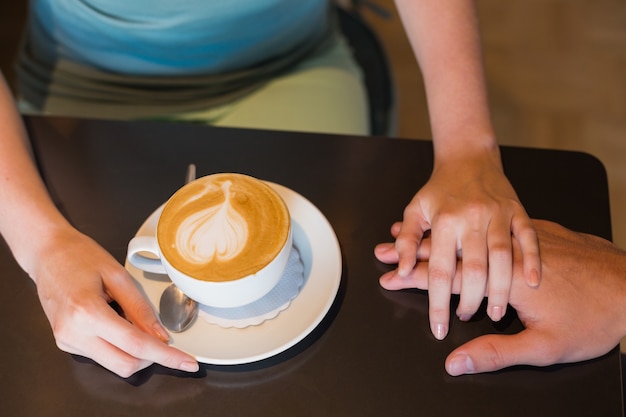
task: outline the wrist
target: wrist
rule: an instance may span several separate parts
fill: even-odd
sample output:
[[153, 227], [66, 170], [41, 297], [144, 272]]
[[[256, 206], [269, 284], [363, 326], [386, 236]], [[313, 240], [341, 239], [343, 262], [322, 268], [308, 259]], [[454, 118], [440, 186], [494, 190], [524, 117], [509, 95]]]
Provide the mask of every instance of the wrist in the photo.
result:
[[63, 249], [63, 236], [76, 231], [63, 217], [59, 215], [59, 219], [51, 219], [41, 220], [37, 222], [31, 222], [28, 226], [23, 228], [24, 232], [20, 238], [7, 240], [12, 253], [20, 267], [35, 281], [35, 271], [39, 262], [52, 252], [57, 252]]
[[434, 165], [436, 167], [442, 164], [466, 164], [472, 161], [476, 161], [482, 164], [489, 164], [502, 169], [500, 149], [495, 139], [488, 138], [476, 140], [462, 140], [434, 141]]

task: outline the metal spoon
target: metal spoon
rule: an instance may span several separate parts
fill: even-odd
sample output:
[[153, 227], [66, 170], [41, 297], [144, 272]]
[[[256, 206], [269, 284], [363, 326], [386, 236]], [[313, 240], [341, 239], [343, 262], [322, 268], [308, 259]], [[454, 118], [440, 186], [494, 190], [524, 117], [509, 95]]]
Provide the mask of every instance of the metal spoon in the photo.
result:
[[160, 317], [164, 326], [171, 331], [177, 333], [186, 330], [196, 317], [198, 312], [198, 303], [187, 296], [174, 284], [170, 284], [161, 295], [160, 304]]
[[[166, 328], [173, 332], [181, 332], [187, 329], [194, 320], [197, 315], [198, 309], [198, 303], [187, 296], [173, 283], [165, 289], [161, 296], [159, 308], [161, 321]], [[194, 164], [189, 164], [187, 171], [185, 184], [195, 179], [196, 175], [196, 168]]]

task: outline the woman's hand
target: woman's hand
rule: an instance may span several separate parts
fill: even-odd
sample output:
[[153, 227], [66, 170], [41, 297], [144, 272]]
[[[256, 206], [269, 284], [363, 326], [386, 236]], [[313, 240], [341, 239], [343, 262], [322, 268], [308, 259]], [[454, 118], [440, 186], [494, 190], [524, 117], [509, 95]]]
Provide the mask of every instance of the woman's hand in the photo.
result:
[[[31, 158], [29, 143], [20, 117], [16, 110], [8, 87], [0, 73], [0, 124], [2, 131], [0, 142], [0, 232], [19, 264], [36, 283], [39, 297], [45, 313], [50, 323], [59, 348], [65, 351], [91, 358], [117, 374], [126, 377], [154, 363], [186, 371], [196, 371], [199, 367], [194, 358], [167, 345], [168, 335], [160, 324], [151, 307], [143, 297], [126, 270], [99, 245], [72, 227], [53, 204]], [[116, 301], [123, 311], [125, 319], [118, 315], [108, 303]]]
[[492, 320], [497, 321], [505, 314], [512, 280], [512, 237], [520, 242], [526, 281], [531, 286], [539, 285], [541, 267], [537, 239], [531, 222], [502, 170], [498, 155], [492, 156], [487, 154], [474, 157], [465, 156], [457, 161], [447, 161], [436, 166], [430, 179], [416, 195], [405, 209], [403, 222], [392, 226], [392, 233], [395, 238], [395, 253], [387, 244], [377, 247], [376, 254], [382, 262], [398, 263], [397, 274], [401, 277], [408, 277], [416, 265], [425, 234], [430, 232], [431, 244], [429, 252], [428, 275], [429, 303], [431, 330], [437, 339], [442, 339], [447, 335], [449, 324], [449, 305], [453, 279], [457, 269], [457, 258], [462, 258], [462, 279], [459, 305], [456, 313], [461, 320], [469, 320], [479, 307], [486, 293], [488, 297], [488, 313]]
[[432, 239], [432, 252], [429, 265], [429, 293], [431, 330], [438, 339], [445, 338], [449, 327], [449, 303], [452, 281], [455, 274], [457, 257], [463, 257], [463, 280], [460, 305], [456, 313], [463, 320], [469, 319], [476, 310], [487, 287], [489, 298], [488, 313], [493, 320], [499, 320], [505, 313], [512, 276], [511, 234], [521, 242], [526, 277], [530, 285], [538, 285], [540, 278], [540, 262], [536, 237], [528, 217], [503, 172], [495, 134], [491, 121], [483, 69], [481, 46], [475, 2], [471, 0], [437, 1], [423, 0], [396, 0], [396, 5], [423, 76], [434, 148], [435, 166], [430, 180], [416, 195], [405, 210], [403, 222], [396, 239], [400, 276], [406, 277], [415, 265], [415, 256], [426, 232], [430, 231]]
[[[36, 281], [39, 298], [53, 331], [58, 347], [67, 352], [91, 358], [106, 368], [123, 377], [127, 377], [153, 363], [180, 370], [194, 372], [199, 369], [195, 359], [187, 354], [167, 345], [168, 336], [151, 307], [142, 295], [125, 269], [94, 241], [70, 227], [58, 230], [46, 238], [46, 244], [39, 248], [36, 265], [31, 272], [32, 278]], [[123, 318], [108, 304], [116, 301], [123, 311]]]

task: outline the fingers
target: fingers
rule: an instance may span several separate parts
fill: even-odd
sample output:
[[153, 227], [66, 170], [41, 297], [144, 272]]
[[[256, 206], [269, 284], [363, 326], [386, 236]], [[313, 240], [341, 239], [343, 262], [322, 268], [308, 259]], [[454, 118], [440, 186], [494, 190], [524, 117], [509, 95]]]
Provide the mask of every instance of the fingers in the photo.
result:
[[471, 230], [462, 240], [462, 247], [463, 249], [461, 266], [463, 279], [461, 285], [461, 294], [456, 313], [460, 320], [464, 321], [468, 321], [478, 309], [485, 295], [485, 291], [487, 280], [487, 246], [484, 235], [480, 230]]
[[533, 224], [524, 211], [520, 209], [522, 211], [521, 215], [514, 216], [511, 227], [513, 235], [520, 244], [522, 254], [524, 277], [527, 284], [532, 287], [539, 287], [541, 280], [541, 262], [538, 238]]
[[447, 335], [449, 327], [450, 315], [450, 297], [452, 289], [452, 284], [457, 266], [456, 236], [449, 224], [444, 221], [440, 221], [437, 225], [437, 230], [433, 229], [431, 237], [431, 254], [428, 266], [428, 281], [429, 313], [431, 330], [434, 336], [439, 340], [444, 339]]
[[[375, 246], [374, 253], [377, 259], [382, 262], [388, 264], [394, 264], [398, 263], [399, 258], [395, 243], [382, 243]], [[429, 259], [430, 255], [430, 239], [424, 239], [420, 244], [417, 250], [416, 257], [416, 261], [425, 261]]]
[[[382, 287], [388, 290], [397, 290], [411, 288], [415, 288], [423, 290], [428, 290], [429, 280], [429, 268], [427, 262], [421, 262], [413, 269], [409, 275], [405, 277], [401, 276], [397, 273], [397, 270], [388, 272], [381, 276], [379, 280]], [[452, 284], [452, 294], [459, 294], [461, 290], [461, 277], [460, 268], [457, 267], [457, 272], [454, 277]]]
[[[479, 216], [470, 221], [465, 221], [466, 229], [459, 229], [453, 220], [447, 221], [443, 215], [432, 221], [432, 232], [428, 238], [424, 238], [423, 217], [415, 214], [419, 211], [413, 202], [405, 212], [405, 222], [393, 224], [391, 230], [392, 236], [398, 236], [395, 246], [389, 243], [381, 244], [375, 248], [375, 255], [382, 262], [399, 264], [397, 274], [387, 274], [380, 279], [381, 286], [388, 289], [414, 287], [429, 290], [431, 329], [437, 338], [443, 338], [448, 333], [450, 290], [456, 270], [457, 256], [455, 248], [462, 248], [462, 283], [459, 303], [456, 313], [461, 320], [469, 320], [478, 309], [486, 295], [488, 300], [487, 312], [492, 321], [499, 321], [505, 315], [510, 296], [513, 270], [512, 238], [521, 244], [525, 281], [532, 286], [538, 286], [541, 268], [537, 238], [533, 225], [521, 207], [515, 216], [497, 215], [486, 221]], [[421, 281], [416, 282], [407, 265], [414, 269], [417, 262], [429, 260], [428, 284]], [[409, 234], [419, 231], [419, 238], [409, 239]], [[479, 230], [481, 224], [486, 224], [486, 230]], [[403, 255], [407, 264], [401, 266]], [[405, 259], [411, 254], [410, 265]], [[405, 250], [406, 254], [399, 254], [400, 249]]]
[[403, 221], [398, 229], [397, 225], [392, 226], [392, 234], [395, 226], [397, 234], [395, 245], [398, 255], [398, 272], [400, 275], [407, 276], [416, 264], [417, 260], [417, 254], [424, 232], [429, 227], [425, 226], [426, 221], [416, 197], [405, 209]]
[[65, 344], [61, 338], [57, 338], [57, 346], [62, 350], [66, 352], [90, 358], [103, 367], [124, 378], [129, 377], [135, 373], [151, 365], [153, 361], [138, 359], [130, 355], [101, 338], [89, 335], [82, 340], [75, 337], [71, 339], [72, 345]]
[[190, 372], [196, 372], [199, 368], [197, 361], [191, 356], [179, 350], [164, 344], [158, 339], [141, 331], [129, 322], [113, 318], [102, 322], [100, 330], [100, 338], [103, 343], [100, 347], [101, 353], [109, 352], [110, 356], [98, 356], [93, 358], [108, 368], [124, 377], [129, 376], [152, 363], [157, 363], [169, 368]]
[[[89, 326], [82, 331], [76, 333], [76, 328], [72, 329], [58, 330], [55, 333], [58, 347], [62, 350], [70, 353], [88, 357], [105, 368], [124, 378], [126, 378], [150, 365], [154, 362], [146, 359], [140, 359], [129, 354], [100, 336], [110, 328], [117, 326], [133, 326], [113, 312], [109, 313], [103, 309], [99, 319], [94, 319], [91, 324], [86, 321], [82, 324]], [[106, 325], [107, 322], [112, 320], [117, 323], [114, 326]], [[136, 328], [135, 331], [140, 332]]]
[[122, 269], [118, 271], [109, 273], [103, 278], [110, 296], [119, 304], [123, 311], [126, 319], [145, 332], [156, 337], [164, 342], [169, 341], [169, 335], [160, 322], [150, 304], [147, 302], [126, 270]]
[[150, 334], [144, 332], [120, 316], [102, 298], [89, 300], [82, 305], [74, 305], [75, 313], [73, 319], [67, 318], [57, 323], [53, 327], [54, 332], [59, 348], [70, 353], [81, 355], [92, 359], [106, 368], [123, 377], [127, 377], [153, 363], [157, 363], [170, 368], [191, 372], [198, 371], [198, 365], [195, 359], [182, 351], [169, 346]]
[[375, 246], [374, 250], [374, 254], [377, 259], [381, 262], [388, 264], [394, 264], [398, 263], [398, 259], [399, 259], [397, 251], [394, 243], [382, 243]]
[[513, 272], [512, 240], [511, 236], [510, 223], [508, 218], [499, 216], [498, 219], [494, 218], [490, 224], [487, 237], [489, 265], [487, 292], [488, 300], [487, 313], [492, 320], [497, 322], [505, 315], [510, 296]]
[[[125, 270], [117, 274], [110, 274], [105, 281], [113, 299], [115, 299], [124, 312], [126, 318], [132, 325], [124, 320], [122, 324], [117, 320], [112, 319], [103, 324], [102, 330], [107, 342], [132, 358], [138, 359], [137, 363], [144, 361], [154, 362], [170, 368], [193, 372], [197, 371], [198, 365], [194, 358], [176, 349], [170, 347], [163, 343], [169, 341], [169, 335], [160, 322], [151, 306], [145, 299], [127, 272]], [[118, 356], [123, 358], [123, 354]]]
[[[33, 274], [36, 278], [38, 295], [51, 327], [58, 346], [62, 350], [90, 358], [119, 375], [125, 377], [156, 362], [167, 367], [193, 372], [199, 368], [194, 358], [164, 343], [170, 338], [161, 325], [151, 306], [143, 296], [126, 270], [105, 251], [91, 239], [72, 229], [62, 229], [50, 239], [55, 241], [52, 247], [64, 249], [53, 251], [39, 261]], [[114, 300], [124, 312], [123, 318], [108, 304]]]
[[402, 222], [394, 222], [396, 223], [392, 224], [390, 231], [392, 236], [394, 239], [397, 238], [397, 237], [401, 230], [402, 226]]
[[381, 276], [379, 280], [381, 286], [388, 290], [398, 290], [410, 288], [415, 288], [424, 290], [428, 290], [428, 268], [427, 264], [421, 263], [414, 268], [408, 276], [402, 276], [397, 273], [397, 270], [391, 271]]
[[487, 335], [476, 338], [454, 350], [447, 358], [445, 364], [446, 371], [452, 376], [458, 376], [464, 374], [470, 374], [494, 371], [508, 367], [522, 364], [540, 366], [544, 366], [557, 361], [556, 352], [549, 338], [537, 331], [527, 329], [514, 335]]

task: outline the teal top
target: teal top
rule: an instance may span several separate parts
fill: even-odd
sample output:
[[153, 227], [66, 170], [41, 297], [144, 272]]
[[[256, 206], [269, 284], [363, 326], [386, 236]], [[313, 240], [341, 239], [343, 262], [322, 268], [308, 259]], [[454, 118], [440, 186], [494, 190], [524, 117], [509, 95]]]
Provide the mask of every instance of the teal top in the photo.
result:
[[329, 0], [31, 0], [29, 35], [32, 55], [51, 64], [61, 58], [102, 70], [121, 74], [150, 76], [218, 74], [249, 67], [286, 52], [312, 37], [318, 36], [323, 32], [328, 16]]

